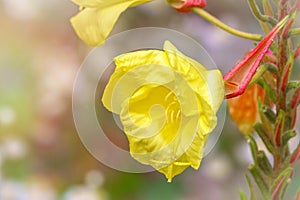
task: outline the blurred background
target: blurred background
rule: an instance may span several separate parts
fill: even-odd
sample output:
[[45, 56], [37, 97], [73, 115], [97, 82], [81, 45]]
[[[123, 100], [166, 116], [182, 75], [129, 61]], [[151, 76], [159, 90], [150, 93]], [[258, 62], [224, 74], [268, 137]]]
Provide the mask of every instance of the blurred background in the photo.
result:
[[[133, 200], [151, 200], [155, 199], [178, 200], [211, 200], [224, 199], [233, 200], [238, 199], [238, 189], [242, 189], [248, 194], [247, 185], [244, 176], [248, 166], [252, 162], [246, 141], [228, 116], [219, 141], [213, 150], [204, 160], [198, 172], [188, 168], [182, 175], [175, 177], [172, 183], [167, 183], [164, 176], [156, 172], [141, 174], [132, 174], [124, 173], [108, 168], [92, 157], [82, 144], [76, 132], [72, 116], [71, 100], [73, 83], [78, 69], [86, 56], [92, 48], [88, 47], [77, 38], [69, 22], [70, 17], [74, 16], [78, 11], [78, 7], [70, 1], [54, 0], [43, 1], [35, 0], [0, 0], [0, 200]], [[112, 34], [133, 28], [142, 27], [163, 27], [173, 29], [189, 35], [200, 43], [206, 49], [222, 72], [226, 72], [232, 66], [253, 46], [253, 42], [232, 36], [220, 30], [193, 14], [181, 14], [170, 8], [164, 0], [156, 0], [151, 3], [130, 9], [122, 15], [114, 29]], [[255, 33], [262, 33], [261, 29], [249, 10], [247, 2], [231, 0], [222, 1], [210, 0], [206, 9], [225, 22], [239, 29]], [[300, 171], [298, 170], [288, 192], [287, 199], [293, 198], [300, 183]], [[296, 74], [295, 78], [299, 79], [299, 70]], [[297, 126], [299, 131], [300, 127], [299, 119]]]

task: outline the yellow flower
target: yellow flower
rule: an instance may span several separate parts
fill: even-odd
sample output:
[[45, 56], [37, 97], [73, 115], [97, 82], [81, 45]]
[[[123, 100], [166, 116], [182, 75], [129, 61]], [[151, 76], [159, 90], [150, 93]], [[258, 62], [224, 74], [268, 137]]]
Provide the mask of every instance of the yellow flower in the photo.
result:
[[114, 25], [122, 12], [131, 7], [137, 6], [144, 3], [150, 2], [152, 0], [71, 0], [76, 4], [80, 6], [81, 10], [78, 14], [71, 19], [71, 23], [77, 34], [85, 43], [92, 46], [96, 46], [102, 44], [108, 36], [112, 30]]
[[122, 123], [124, 127], [124, 131], [128, 138], [132, 157], [143, 164], [150, 165], [160, 172], [164, 174], [170, 182], [175, 175], [182, 173], [189, 165], [195, 169], [199, 168], [205, 144], [210, 133], [216, 125], [217, 120], [216, 113], [220, 105], [224, 98], [224, 86], [222, 75], [219, 70], [207, 70], [198, 62], [184, 55], [175, 48], [170, 42], [166, 41], [164, 45], [164, 50], [142, 50], [121, 55], [115, 58], [116, 68], [109, 81], [105, 89], [102, 100], [105, 107], [112, 112], [119, 114]]

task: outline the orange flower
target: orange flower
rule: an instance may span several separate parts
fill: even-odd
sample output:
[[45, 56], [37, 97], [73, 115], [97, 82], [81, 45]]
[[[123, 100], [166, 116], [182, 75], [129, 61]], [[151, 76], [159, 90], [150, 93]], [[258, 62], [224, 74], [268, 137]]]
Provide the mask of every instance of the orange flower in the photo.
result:
[[245, 135], [246, 135], [250, 134], [253, 128], [253, 124], [259, 119], [258, 106], [258, 98], [263, 99], [264, 90], [258, 85], [254, 84], [246, 90], [243, 94], [239, 96], [234, 98], [228, 99], [228, 106], [230, 115], [237, 125], [240, 131]]

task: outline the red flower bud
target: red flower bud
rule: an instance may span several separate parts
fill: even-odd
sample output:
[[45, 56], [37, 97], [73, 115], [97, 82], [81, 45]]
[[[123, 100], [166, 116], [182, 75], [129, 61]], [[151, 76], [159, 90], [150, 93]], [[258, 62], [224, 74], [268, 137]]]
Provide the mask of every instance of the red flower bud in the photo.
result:
[[204, 8], [206, 5], [206, 0], [167, 0], [171, 5], [173, 7], [178, 11], [181, 12], [189, 12], [191, 11], [190, 8], [195, 7]]
[[288, 18], [285, 18], [276, 26], [273, 29], [263, 40], [258, 43], [256, 47], [249, 52], [222, 78], [225, 80], [225, 86], [226, 98], [230, 98], [241, 95], [246, 89], [252, 78], [256, 72], [263, 58], [268, 51], [269, 48], [280, 29], [284, 26]]

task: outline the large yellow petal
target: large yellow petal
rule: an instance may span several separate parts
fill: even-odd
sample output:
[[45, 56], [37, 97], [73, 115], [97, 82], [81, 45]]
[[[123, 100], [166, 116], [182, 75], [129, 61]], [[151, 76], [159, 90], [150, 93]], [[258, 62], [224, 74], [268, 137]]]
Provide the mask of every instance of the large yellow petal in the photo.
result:
[[92, 1], [92, 0], [85, 1], [81, 0], [73, 0], [73, 2], [85, 8], [79, 13], [71, 19], [71, 23], [78, 36], [86, 43], [92, 46], [96, 46], [102, 44], [108, 36], [112, 30], [114, 25], [122, 12], [124, 12], [127, 8], [149, 2], [151, 0], [96, 0]]
[[165, 51], [170, 54], [176, 54], [176, 55], [181, 57], [181, 58], [186, 60], [187, 62], [188, 63], [194, 66], [195, 66], [195, 68], [201, 72], [207, 71], [207, 69], [198, 62], [191, 58], [186, 56], [181, 52], [169, 41], [165, 41], [164, 44], [164, 51]]
[[104, 92], [102, 100], [106, 108], [120, 115], [121, 121], [124, 127], [124, 131], [129, 141], [131, 156], [143, 164], [150, 165], [165, 175], [170, 182], [175, 175], [182, 173], [189, 165], [195, 169], [199, 168], [201, 162], [204, 149], [209, 134], [215, 126], [217, 122], [216, 113], [224, 97], [224, 85], [220, 71], [216, 70], [207, 71], [201, 64], [179, 52], [171, 43], [165, 42], [164, 51], [156, 50], [149, 50], [132, 52], [115, 58], [116, 68]]
[[97, 7], [102, 8], [118, 4], [121, 4], [125, 2], [129, 2], [130, 4], [129, 8], [130, 7], [138, 6], [138, 5], [146, 3], [151, 1], [153, 0], [71, 0], [71, 1], [80, 6], [85, 7]]
[[200, 134], [197, 134], [195, 137], [193, 142], [188, 150], [179, 158], [168, 166], [158, 169], [157, 170], [165, 175], [168, 180], [168, 182], [172, 182], [173, 177], [183, 172], [186, 168], [190, 166], [197, 170], [200, 166], [200, 164], [202, 160], [202, 156], [207, 138], [207, 137]]
[[[132, 90], [137, 89], [135, 85], [142, 85], [148, 81], [149, 79], [153, 79], [153, 77], [157, 77], [157, 74], [154, 74], [150, 67], [141, 69], [139, 69], [143, 71], [137, 71], [139, 70], [131, 71], [135, 68], [140, 66], [151, 65], [168, 66], [168, 61], [166, 56], [163, 51], [155, 50], [149, 50], [145, 51], [140, 51], [128, 53], [117, 57], [115, 59], [116, 68], [109, 81], [103, 94], [102, 101], [104, 106], [110, 111], [119, 114], [121, 109], [122, 102], [126, 99], [132, 94]], [[160, 74], [164, 77], [169, 77], [169, 72], [164, 70], [165, 69], [161, 68]], [[125, 84], [118, 84], [119, 80], [127, 73], [127, 77], [124, 78]], [[114, 100], [114, 106], [112, 106], [112, 100]], [[131, 70], [130, 74], [128, 72]], [[130, 76], [132, 78], [127, 78]], [[113, 98], [113, 94], [115, 95]]]
[[215, 111], [218, 110], [219, 107], [224, 98], [224, 83], [221, 72], [218, 70], [208, 70], [203, 67], [200, 63], [186, 56], [182, 53], [173, 45], [167, 40], [164, 45], [164, 49], [169, 58], [170, 66], [181, 73], [189, 83], [196, 93], [197, 92], [201, 96], [203, 100], [207, 101], [208, 104], [212, 106]]
[[90, 7], [88, 8], [98, 7], [103, 4], [103, 0], [70, 0], [74, 3], [82, 7]]
[[[139, 76], [144, 77], [151, 71], [155, 77], [154, 82], [165, 83], [165, 86], [162, 84], [153, 85], [148, 82], [148, 84], [139, 88], [131, 95], [128, 100], [123, 101], [122, 108], [120, 115], [124, 129], [130, 144], [130, 150], [132, 157], [144, 164], [150, 165], [159, 170], [169, 179], [189, 166], [198, 168], [200, 163], [200, 150], [204, 143], [199, 143], [194, 137], [199, 137], [197, 133], [198, 127], [198, 121], [200, 116], [197, 102], [197, 98], [193, 91], [182, 77], [175, 71], [169, 68], [167, 71], [165, 67], [146, 66], [137, 68], [137, 72], [133, 75], [129, 73], [124, 76], [130, 74], [128, 79], [124, 83], [130, 84], [130, 80], [135, 79]], [[184, 163], [184, 167], [180, 164], [177, 163]], [[162, 74], [165, 69], [167, 73]], [[118, 89], [117, 93], [123, 89]], [[171, 171], [167, 168], [172, 167]], [[165, 79], [159, 81], [158, 79]]]
[[221, 72], [218, 70], [213, 70], [207, 71], [201, 64], [194, 60], [186, 56], [180, 52], [177, 48], [173, 46], [170, 42], [166, 41], [164, 47], [164, 49], [168, 57], [170, 67], [171, 67], [180, 73], [184, 79], [188, 82], [190, 86], [198, 95], [198, 100], [199, 108], [201, 112], [200, 119], [199, 131], [203, 134], [207, 134], [215, 127], [217, 119], [216, 119], [215, 115], [220, 105], [224, 98], [224, 85]]
[[218, 110], [224, 99], [225, 94], [224, 87], [224, 83], [221, 72], [218, 70], [209, 70], [204, 74], [205, 80], [206, 78], [206, 83], [207, 83], [210, 95], [210, 102], [212, 106], [214, 112], [215, 114]]
[[[186, 102], [179, 102], [174, 100], [175, 96], [168, 95], [169, 91], [165, 88], [161, 86], [150, 90], [145, 98], [139, 101], [130, 102], [123, 104], [123, 108], [121, 114], [121, 121], [124, 126], [124, 130], [128, 138], [130, 145], [130, 151], [133, 158], [144, 164], [150, 165], [159, 170], [174, 165], [173, 169], [178, 172], [177, 167], [182, 168], [182, 166], [177, 166], [177, 162], [184, 162], [186, 167], [191, 166], [198, 167], [200, 163], [199, 156], [199, 151], [190, 150], [191, 146], [195, 147], [199, 149], [200, 145], [193, 146], [192, 144], [197, 136], [197, 126], [199, 115], [189, 116], [181, 115], [180, 111], [184, 109], [180, 108], [180, 103], [183, 104]], [[172, 178], [176, 174], [172, 172], [170, 178], [168, 172], [164, 172], [168, 179]], [[184, 157], [186, 152], [194, 157], [188, 158]], [[167, 95], [171, 100], [164, 100]], [[161, 108], [157, 107], [152, 107], [160, 104]], [[187, 94], [186, 100], [191, 97]]]

